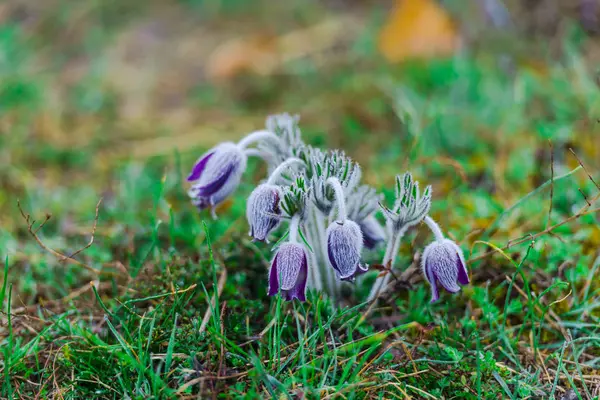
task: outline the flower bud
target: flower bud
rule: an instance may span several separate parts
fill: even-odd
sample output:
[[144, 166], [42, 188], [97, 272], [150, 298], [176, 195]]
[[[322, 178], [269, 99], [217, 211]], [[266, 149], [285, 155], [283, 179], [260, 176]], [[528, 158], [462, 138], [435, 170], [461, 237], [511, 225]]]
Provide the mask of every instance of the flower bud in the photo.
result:
[[308, 255], [303, 245], [296, 243], [289, 242], [283, 244], [279, 247], [271, 265], [269, 273], [269, 282], [268, 295], [272, 296], [280, 292], [286, 301], [290, 301], [296, 298], [301, 301], [307, 300], [305, 295], [308, 272]]
[[244, 153], [236, 144], [230, 142], [226, 142], [218, 145], [202, 156], [196, 163], [187, 179], [189, 181], [196, 181], [188, 193], [192, 199], [192, 203], [201, 209], [212, 207], [220, 203], [228, 197], [237, 187], [239, 183], [246, 166], [247, 157]]
[[423, 272], [431, 287], [432, 299], [432, 303], [439, 299], [439, 295], [437, 285], [438, 281], [449, 293], [455, 293], [459, 291], [460, 287], [457, 282], [462, 285], [466, 285], [470, 282], [466, 268], [466, 266], [462, 251], [454, 242], [448, 239], [437, 240], [427, 246], [423, 252], [422, 261]]
[[341, 280], [354, 280], [355, 276], [367, 271], [367, 267], [363, 267], [360, 263], [361, 254], [363, 246], [363, 236], [360, 228], [356, 222], [347, 219], [343, 222], [339, 221], [334, 222], [327, 228], [327, 248], [329, 261], [331, 265], [337, 272]]
[[277, 216], [282, 213], [279, 207], [280, 197], [281, 199], [279, 186], [268, 184], [261, 184], [252, 192], [247, 201], [246, 217], [250, 226], [250, 235], [256, 240], [265, 241], [270, 232], [276, 228], [279, 224], [280, 220]]
[[364, 246], [369, 249], [373, 249], [386, 240], [386, 235], [384, 229], [374, 216], [370, 215], [358, 223], [361, 230], [363, 237]]

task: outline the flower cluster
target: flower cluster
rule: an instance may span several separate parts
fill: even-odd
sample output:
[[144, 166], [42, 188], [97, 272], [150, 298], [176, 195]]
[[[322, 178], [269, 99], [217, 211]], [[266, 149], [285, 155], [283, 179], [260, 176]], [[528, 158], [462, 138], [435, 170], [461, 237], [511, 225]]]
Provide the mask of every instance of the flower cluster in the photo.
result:
[[[341, 151], [324, 151], [306, 144], [302, 141], [297, 117], [283, 114], [268, 117], [265, 130], [250, 133], [237, 143], [228, 142], [218, 145], [199, 158], [188, 177], [188, 181], [193, 182], [189, 192], [193, 204], [201, 210], [209, 208], [216, 219], [215, 208], [237, 189], [245, 170], [248, 156], [259, 156], [268, 163], [269, 177], [254, 189], [247, 200], [246, 216], [249, 224], [249, 234], [254, 240], [268, 243], [270, 237], [285, 220], [288, 224], [288, 232], [278, 242], [268, 276], [268, 294], [272, 296], [279, 293], [287, 300], [305, 300], [307, 286], [327, 293], [335, 300], [339, 296], [342, 281], [352, 282], [367, 271], [369, 266], [363, 262], [363, 252], [374, 249], [387, 242], [383, 265], [392, 267], [398, 251], [400, 240], [407, 230], [424, 221], [434, 234], [436, 240], [425, 248], [422, 259], [423, 271], [432, 288], [432, 302], [439, 298], [437, 283], [441, 284], [447, 291], [454, 293], [460, 289], [457, 283], [468, 284], [469, 280], [462, 251], [455, 243], [444, 237], [439, 227], [428, 215], [431, 204], [431, 186], [422, 191], [409, 173], [396, 177], [396, 200], [392, 208], [381, 205], [382, 197], [374, 188], [361, 183], [361, 167]], [[370, 299], [376, 299], [388, 286], [390, 274], [383, 274], [377, 278], [371, 290]], [[379, 211], [386, 219], [385, 227], [376, 217]]]

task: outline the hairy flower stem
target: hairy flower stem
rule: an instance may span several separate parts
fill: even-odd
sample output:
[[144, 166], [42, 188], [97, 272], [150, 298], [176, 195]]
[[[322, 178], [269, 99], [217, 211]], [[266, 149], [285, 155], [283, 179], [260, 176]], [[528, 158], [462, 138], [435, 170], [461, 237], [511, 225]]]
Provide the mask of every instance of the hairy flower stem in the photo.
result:
[[248, 157], [258, 157], [262, 159], [268, 163], [272, 161], [272, 157], [271, 157], [266, 153], [259, 150], [255, 148], [248, 148], [243, 150], [244, 154]]
[[328, 292], [332, 299], [332, 302], [335, 304], [338, 297], [339, 287], [339, 283], [336, 278], [334, 269], [329, 266], [327, 254], [326, 232], [324, 221], [325, 216], [318, 210], [314, 206], [313, 218], [316, 228], [319, 253], [319, 261], [318, 267], [321, 271], [321, 275], [326, 277], [326, 283], [328, 288]]
[[[399, 248], [400, 241], [407, 229], [401, 229], [399, 230], [392, 230], [392, 235], [388, 241], [385, 254], [382, 263], [385, 268], [389, 268], [391, 270], [394, 264]], [[368, 299], [370, 301], [377, 299], [381, 291], [388, 285], [391, 278], [391, 273], [388, 271], [384, 276], [378, 276], [371, 289]]]
[[307, 234], [308, 240], [314, 250], [310, 253], [312, 261], [312, 265], [309, 269], [309, 283], [310, 283], [309, 287], [313, 288], [318, 291], [323, 291], [323, 281], [321, 276], [319, 267], [320, 263], [319, 257], [316, 249], [321, 247], [321, 246], [318, 240], [318, 235], [316, 231], [316, 227], [315, 223], [313, 219], [310, 219], [306, 225], [305, 223], [306, 228], [305, 231]]
[[275, 184], [278, 178], [280, 178], [282, 173], [289, 167], [294, 164], [306, 165], [303, 161], [298, 158], [291, 157], [293, 158], [289, 158], [279, 165], [271, 174], [267, 182], [267, 184]]
[[431, 217], [427, 216], [424, 219], [425, 224], [427, 225], [434, 235], [434, 236], [437, 241], [441, 241], [444, 240], [444, 236], [439, 226]]
[[251, 133], [247, 135], [238, 142], [237, 146], [241, 149], [246, 149], [250, 145], [257, 142], [264, 140], [270, 140], [281, 144], [281, 140], [275, 133], [265, 130], [260, 130]]
[[334, 177], [330, 177], [332, 178], [327, 179], [326, 183], [334, 189], [337, 203], [338, 207], [338, 220], [343, 224], [346, 220], [347, 216], [345, 200], [344, 192], [339, 180]]
[[290, 222], [289, 229], [289, 242], [294, 243], [298, 243], [297, 236], [298, 238], [298, 233], [300, 221], [300, 216], [298, 215], [294, 215], [291, 220]]
[[[388, 243], [388, 246], [382, 264], [386, 267], [392, 268], [397, 254], [398, 253], [400, 240], [407, 229], [402, 229], [399, 231], [394, 232]], [[375, 300], [379, 295], [388, 285], [392, 275], [389, 272], [383, 276], [377, 278], [371, 290], [368, 300], [369, 301]], [[423, 220], [433, 234], [436, 240], [440, 241], [444, 240], [444, 236], [438, 224], [430, 217], [426, 216]]]

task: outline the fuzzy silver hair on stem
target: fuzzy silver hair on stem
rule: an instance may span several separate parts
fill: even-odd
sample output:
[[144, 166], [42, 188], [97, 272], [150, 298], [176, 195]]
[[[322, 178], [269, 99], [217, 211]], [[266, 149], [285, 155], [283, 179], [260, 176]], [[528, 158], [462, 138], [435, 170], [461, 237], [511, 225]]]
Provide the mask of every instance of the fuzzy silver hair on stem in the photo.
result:
[[[387, 268], [391, 268], [393, 265], [398, 252], [400, 241], [408, 229], [420, 223], [427, 215], [430, 209], [431, 203], [431, 187], [427, 186], [422, 195], [420, 192], [419, 183], [413, 179], [412, 175], [408, 172], [403, 175], [396, 177], [396, 189], [395, 193], [396, 197], [393, 208], [389, 208], [380, 204], [381, 209], [386, 219], [386, 225], [390, 234], [387, 245], [386, 252], [382, 264]], [[369, 295], [368, 300], [373, 301], [385, 290], [389, 283], [391, 278], [391, 272], [378, 276], [373, 286]]]
[[[254, 240], [268, 243], [271, 236], [279, 238], [267, 277], [269, 296], [280, 294], [285, 300], [305, 301], [307, 289], [326, 294], [335, 306], [342, 303], [341, 288], [344, 281], [354, 282], [356, 278], [368, 271], [368, 264], [363, 262], [363, 257], [374, 257], [380, 244], [386, 243], [383, 265], [388, 269], [392, 269], [400, 247], [400, 241], [409, 229], [424, 221], [434, 234], [435, 241], [426, 248], [423, 257], [423, 271], [432, 288], [432, 300], [439, 299], [438, 284], [451, 292], [457, 292], [458, 284], [469, 283], [464, 258], [458, 246], [444, 237], [440, 228], [428, 215], [431, 205], [431, 186], [422, 190], [409, 172], [396, 177], [396, 198], [391, 208], [382, 204], [383, 197], [375, 188], [361, 183], [362, 172], [359, 165], [341, 150], [322, 150], [303, 143], [298, 117], [286, 113], [267, 117], [264, 129], [249, 133], [237, 143], [227, 142], [214, 147], [199, 158], [187, 179], [192, 183], [189, 193], [193, 204], [201, 210], [210, 209], [213, 215], [215, 207], [236, 191], [246, 168], [248, 157], [257, 156], [267, 163], [268, 177], [251, 192], [246, 203], [246, 214], [250, 234]], [[369, 295], [369, 300], [376, 300], [388, 287], [392, 273], [384, 273], [377, 277]], [[382, 224], [381, 215], [385, 220], [385, 229]], [[363, 254], [364, 248], [372, 250]]]
[[429, 212], [431, 204], [431, 186], [427, 186], [422, 194], [420, 193], [419, 182], [415, 181], [410, 173], [405, 173], [402, 177], [396, 176], [396, 200], [393, 208], [391, 209], [382, 205], [381, 208], [387, 220], [395, 231], [403, 231], [421, 222]]

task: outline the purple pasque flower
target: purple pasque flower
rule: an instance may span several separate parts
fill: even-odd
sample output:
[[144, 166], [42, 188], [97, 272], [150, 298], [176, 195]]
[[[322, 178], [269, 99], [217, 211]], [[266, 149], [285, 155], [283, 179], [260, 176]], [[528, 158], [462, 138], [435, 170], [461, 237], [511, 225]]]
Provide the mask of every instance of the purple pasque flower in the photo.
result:
[[268, 183], [264, 183], [255, 188], [247, 200], [247, 207], [246, 214], [250, 228], [250, 236], [259, 241], [268, 241], [267, 237], [271, 231], [275, 229], [279, 224], [281, 211], [279, 207], [279, 203], [281, 198], [281, 192], [279, 187]]
[[364, 246], [369, 249], [373, 249], [386, 240], [385, 230], [373, 215], [369, 215], [358, 223], [362, 233]]
[[426, 247], [423, 253], [422, 260], [422, 266], [425, 276], [431, 287], [432, 299], [432, 303], [439, 299], [439, 295], [437, 285], [438, 281], [449, 293], [456, 293], [461, 290], [459, 285], [466, 285], [470, 283], [463, 254], [459, 246], [449, 239], [441, 239], [433, 242]]
[[344, 221], [337, 221], [332, 223], [328, 228], [326, 233], [327, 241], [327, 251], [330, 264], [337, 272], [341, 280], [354, 280], [355, 276], [368, 270], [367, 266], [362, 266], [360, 262], [363, 245], [363, 235], [358, 224], [351, 220], [347, 219]]
[[211, 208], [225, 200], [237, 187], [246, 168], [247, 158], [242, 149], [234, 143], [230, 142], [226, 142], [216, 146], [198, 159], [187, 179], [195, 182], [188, 194], [192, 199], [192, 203], [200, 209]]
[[280, 291], [285, 300], [290, 301], [295, 298], [301, 301], [305, 301], [306, 297], [305, 293], [308, 273], [308, 255], [304, 246], [295, 242], [288, 242], [281, 245], [272, 261], [269, 273], [269, 281], [268, 296], [274, 296]]

